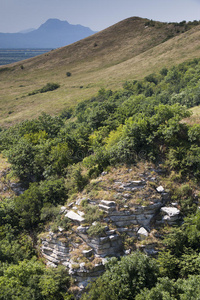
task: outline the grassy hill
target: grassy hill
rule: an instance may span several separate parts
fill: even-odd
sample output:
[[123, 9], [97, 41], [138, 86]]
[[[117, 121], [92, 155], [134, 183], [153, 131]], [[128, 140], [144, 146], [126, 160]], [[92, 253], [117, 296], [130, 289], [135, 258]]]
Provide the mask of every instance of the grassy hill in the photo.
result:
[[[137, 17], [133, 17], [122, 21], [106, 29], [87, 38], [68, 46], [57, 49], [43, 55], [0, 68], [0, 88], [1, 92], [0, 99], [0, 126], [7, 126], [25, 119], [36, 117], [44, 111], [48, 113], [53, 114], [60, 112], [60, 111], [92, 96], [102, 87], [114, 89], [119, 88], [127, 80], [136, 79], [140, 79], [149, 74], [158, 71], [164, 66], [170, 67], [171, 66], [192, 58], [199, 57], [200, 53], [199, 41], [200, 37], [200, 25], [191, 23], [187, 24], [183, 22], [178, 24], [174, 23], [164, 23], [151, 21]], [[60, 88], [50, 92], [44, 93], [40, 93], [30, 96], [28, 94], [45, 86], [49, 82], [59, 83]], [[66, 72], [70, 72], [72, 76], [66, 76]]]

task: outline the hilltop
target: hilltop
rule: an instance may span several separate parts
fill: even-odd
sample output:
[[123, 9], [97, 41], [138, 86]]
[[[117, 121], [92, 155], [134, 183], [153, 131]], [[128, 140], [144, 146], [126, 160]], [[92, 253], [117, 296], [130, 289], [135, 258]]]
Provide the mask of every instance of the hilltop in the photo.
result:
[[[57, 113], [68, 107], [74, 106], [76, 103], [86, 99], [96, 94], [99, 89], [103, 87], [114, 89], [120, 88], [126, 80], [131, 80], [140, 79], [149, 74], [158, 71], [164, 66], [169, 67], [190, 59], [195, 58], [200, 56], [199, 42], [200, 34], [200, 26], [197, 22], [165, 23], [152, 21], [137, 17], [133, 17], [122, 21], [104, 30], [82, 40], [34, 58], [0, 68], [0, 85], [1, 91], [0, 102], [1, 106], [0, 121], [4, 125], [36, 117], [43, 111], [52, 114]], [[61, 87], [50, 93], [45, 93], [28, 96], [28, 94], [45, 86], [49, 82], [58, 83]], [[66, 76], [67, 73], [72, 76]]]

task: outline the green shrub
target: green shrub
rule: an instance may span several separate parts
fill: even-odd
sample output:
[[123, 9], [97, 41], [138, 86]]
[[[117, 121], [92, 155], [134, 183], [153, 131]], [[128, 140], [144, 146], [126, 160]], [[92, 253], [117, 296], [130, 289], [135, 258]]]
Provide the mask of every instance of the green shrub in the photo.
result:
[[95, 223], [97, 224], [90, 226], [90, 227], [87, 232], [89, 236], [94, 237], [100, 236], [104, 236], [105, 234], [105, 226], [103, 226], [99, 223]]
[[60, 85], [56, 83], [47, 83], [44, 87], [39, 90], [40, 93], [49, 92], [47, 91], [52, 91], [60, 87]]
[[34, 91], [29, 93], [28, 96], [34, 95], [40, 93], [44, 93], [46, 92], [55, 90], [59, 88], [60, 86], [59, 84], [55, 83], [47, 83], [45, 86], [40, 89]]
[[86, 222], [90, 224], [95, 221], [98, 221], [102, 219], [103, 215], [103, 211], [102, 211], [97, 207], [99, 206], [89, 205], [85, 205], [84, 208], [85, 215], [84, 217]]
[[160, 73], [162, 76], [166, 76], [168, 72], [168, 69], [165, 67], [163, 67], [160, 72]]
[[57, 217], [57, 215], [58, 217], [60, 212], [60, 208], [58, 205], [57, 207], [50, 204], [45, 205], [41, 210], [41, 214], [40, 217], [41, 221], [48, 221], [53, 219]]

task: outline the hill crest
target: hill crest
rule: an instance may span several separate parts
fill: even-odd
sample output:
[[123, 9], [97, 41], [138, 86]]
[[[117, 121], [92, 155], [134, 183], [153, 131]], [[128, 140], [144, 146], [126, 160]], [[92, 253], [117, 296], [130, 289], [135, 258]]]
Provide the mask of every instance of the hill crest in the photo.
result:
[[[108, 64], [113, 65], [120, 63], [141, 54], [142, 53], [173, 38], [182, 34], [192, 28], [193, 26], [185, 24], [181, 25], [178, 23], [164, 23], [150, 20], [138, 17], [132, 17], [121, 21], [101, 31], [87, 37], [74, 43], [55, 50], [50, 53], [51, 59], [51, 69], [54, 64], [54, 58], [56, 67], [59, 59], [61, 64], [71, 64], [75, 62], [88, 60], [90, 62], [98, 57], [101, 57], [101, 67]], [[49, 59], [45, 60], [45, 55], [42, 56], [32, 59], [34, 60], [29, 60], [31, 66], [33, 63], [33, 68], [36, 64], [39, 68], [41, 63], [47, 67]]]

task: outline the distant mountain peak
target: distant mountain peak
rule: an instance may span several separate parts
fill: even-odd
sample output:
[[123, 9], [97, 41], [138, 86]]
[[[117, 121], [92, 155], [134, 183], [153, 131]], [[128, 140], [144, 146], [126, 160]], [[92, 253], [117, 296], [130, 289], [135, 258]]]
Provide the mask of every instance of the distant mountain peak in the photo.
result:
[[19, 33], [7, 34], [0, 33], [0, 48], [56, 48], [68, 45], [85, 38], [96, 33], [89, 28], [81, 25], [74, 25], [70, 24], [66, 21], [62, 21], [54, 18], [49, 19], [37, 29], [29, 31], [24, 31]]
[[62, 21], [58, 19], [54, 18], [51, 18], [49, 19], [38, 28], [39, 29], [44, 29], [44, 28], [49, 30], [57, 28], [59, 28], [57, 29], [61, 28], [71, 25], [66, 21]]

